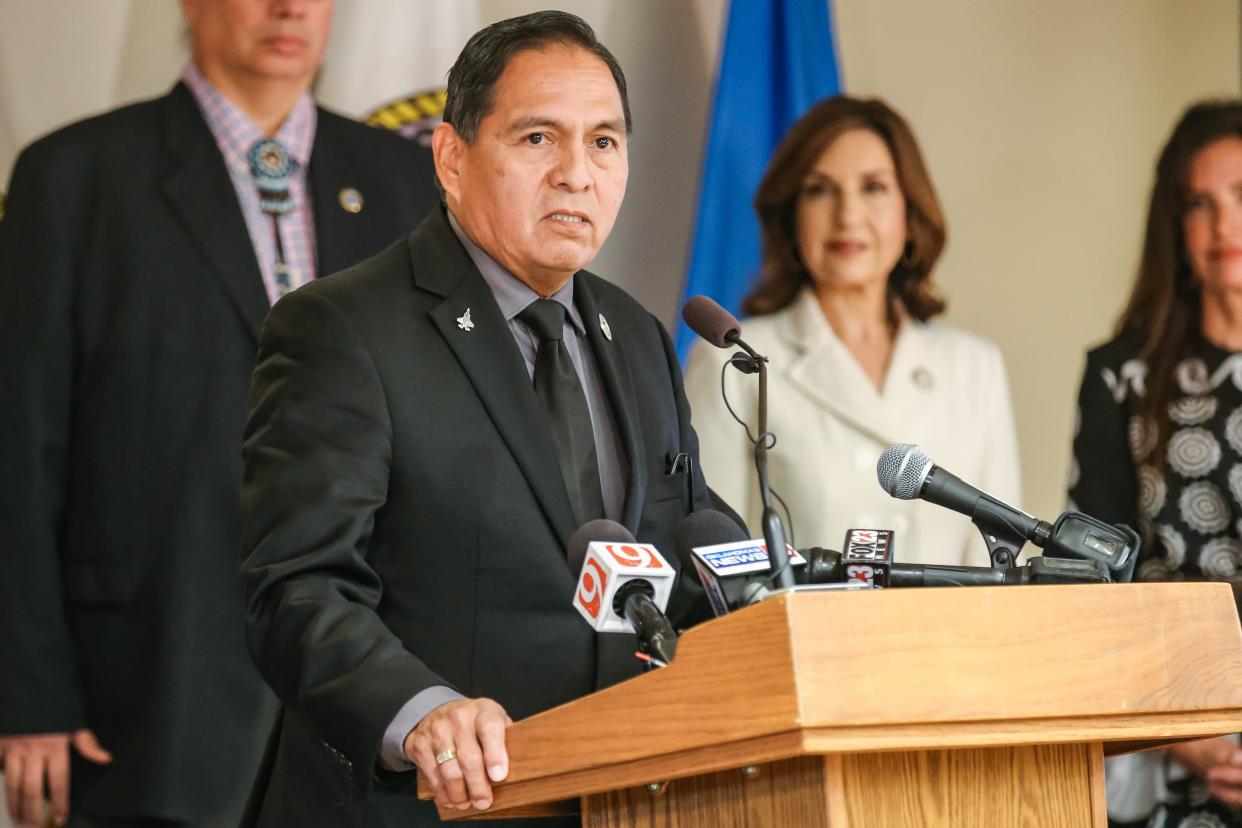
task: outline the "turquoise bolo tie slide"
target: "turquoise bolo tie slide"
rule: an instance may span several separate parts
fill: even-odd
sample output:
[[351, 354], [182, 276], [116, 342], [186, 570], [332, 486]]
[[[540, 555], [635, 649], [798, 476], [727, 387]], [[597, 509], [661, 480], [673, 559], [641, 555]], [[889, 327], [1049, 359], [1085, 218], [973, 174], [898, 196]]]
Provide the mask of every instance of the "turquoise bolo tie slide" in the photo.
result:
[[261, 209], [266, 213], [273, 215], [282, 215], [292, 211], [293, 203], [289, 188], [289, 181], [293, 168], [293, 163], [287, 151], [281, 143], [273, 139], [263, 139], [252, 146], [249, 152], [249, 163], [259, 191]]

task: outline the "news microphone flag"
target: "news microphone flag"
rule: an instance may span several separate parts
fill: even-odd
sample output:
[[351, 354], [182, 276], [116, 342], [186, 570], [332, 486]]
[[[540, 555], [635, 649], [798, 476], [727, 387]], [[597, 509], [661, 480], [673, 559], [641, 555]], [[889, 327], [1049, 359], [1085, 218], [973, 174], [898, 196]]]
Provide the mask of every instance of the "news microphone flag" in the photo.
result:
[[662, 612], [666, 610], [676, 573], [652, 544], [595, 541], [589, 544], [587, 550], [573, 600], [574, 605], [589, 624], [598, 632], [634, 632], [633, 626], [614, 605], [617, 592], [625, 583], [636, 580], [646, 581], [652, 588], [651, 599]]
[[841, 557], [841, 568], [846, 578], [846, 583], [869, 587], [886, 587], [889, 583], [889, 574], [893, 565], [895, 534], [892, 530], [880, 529], [849, 529], [846, 534]]
[[[750, 205], [771, 155], [788, 128], [817, 101], [840, 91], [830, 20], [829, 0], [731, 0], [701, 181], [699, 208], [683, 299], [699, 294], [710, 296], [735, 315], [740, 313], [741, 300], [756, 281], [761, 257], [757, 220]], [[678, 322], [677, 349], [683, 362], [696, 336], [683, 322]]]
[[[714, 614], [719, 617], [728, 614], [738, 597], [738, 587], [751, 576], [770, 572], [770, 560], [764, 539], [751, 539], [692, 548], [693, 562], [701, 583], [704, 587]], [[797, 550], [787, 546], [790, 563], [793, 567], [804, 566], [806, 562]]]

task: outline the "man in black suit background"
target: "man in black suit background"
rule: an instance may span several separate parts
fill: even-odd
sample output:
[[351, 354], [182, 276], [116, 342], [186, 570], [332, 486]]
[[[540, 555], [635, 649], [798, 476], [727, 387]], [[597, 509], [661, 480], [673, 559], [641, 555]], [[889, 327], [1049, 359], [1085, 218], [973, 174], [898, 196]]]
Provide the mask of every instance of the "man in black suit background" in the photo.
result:
[[[292, 293], [275, 307], [265, 327], [253, 384], [245, 450], [243, 573], [251, 647], [261, 671], [283, 702], [282, 721], [252, 798], [251, 824], [266, 826], [418, 826], [439, 824], [433, 806], [414, 797], [414, 766], [426, 774], [442, 806], [489, 808], [492, 784], [507, 775], [504, 725], [637, 673], [633, 636], [595, 634], [570, 605], [577, 576], [566, 561], [566, 540], [586, 520], [607, 516], [672, 556], [674, 526], [689, 510], [711, 504], [697, 462], [697, 447], [671, 342], [661, 324], [623, 291], [585, 270], [612, 228], [627, 185], [629, 112], [622, 70], [584, 22], [563, 12], [542, 12], [492, 25], [472, 37], [450, 72], [445, 117], [432, 142], [445, 201], [404, 241], [351, 269]], [[688, 620], [700, 591], [683, 580], [669, 609], [675, 621]]]
[[69, 126], [29, 146], [15, 166], [0, 235], [0, 394], [0, 744], [9, 809], [23, 823], [41, 825], [45, 787], [57, 822], [66, 819], [71, 788], [74, 825], [236, 825], [275, 709], [246, 651], [235, 559], [241, 530], [237, 503], [246, 394], [260, 327], [271, 301], [286, 290], [369, 256], [403, 234], [436, 201], [429, 153], [398, 138], [315, 108], [308, 91], [328, 37], [332, 0], [182, 0], [194, 56], [170, 94]]

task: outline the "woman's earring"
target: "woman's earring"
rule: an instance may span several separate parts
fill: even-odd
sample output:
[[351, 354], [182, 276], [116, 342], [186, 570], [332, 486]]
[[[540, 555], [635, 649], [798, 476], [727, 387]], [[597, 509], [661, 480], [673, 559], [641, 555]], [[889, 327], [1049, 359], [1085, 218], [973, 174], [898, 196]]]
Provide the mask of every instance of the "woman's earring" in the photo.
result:
[[907, 269], [912, 269], [917, 262], [917, 255], [913, 243], [908, 241], [905, 245], [899, 263], [901, 265]]

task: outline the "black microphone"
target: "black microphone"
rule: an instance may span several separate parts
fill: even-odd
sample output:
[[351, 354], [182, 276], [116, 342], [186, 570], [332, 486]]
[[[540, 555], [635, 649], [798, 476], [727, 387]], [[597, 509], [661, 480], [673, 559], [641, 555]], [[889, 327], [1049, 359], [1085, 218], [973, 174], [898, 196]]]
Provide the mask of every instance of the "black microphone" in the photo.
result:
[[747, 536], [738, 523], [722, 512], [712, 509], [700, 509], [681, 518], [674, 528], [674, 539], [677, 555], [682, 567], [682, 572], [695, 572], [693, 548], [747, 540]]
[[734, 316], [709, 297], [700, 295], [689, 298], [683, 308], [683, 319], [689, 327], [705, 340], [719, 348], [727, 348], [740, 339], [741, 325]]
[[[1108, 568], [1099, 561], [1040, 557], [1031, 558], [1026, 564], [1008, 569], [974, 566], [928, 565], [891, 563], [887, 571], [887, 588], [1056, 584], [1112, 583]], [[849, 574], [841, 553], [820, 547], [803, 551], [809, 562], [804, 574], [808, 584], [848, 583], [857, 580]]]
[[[735, 346], [744, 350], [747, 356], [736, 354], [728, 361], [738, 370], [746, 374], [762, 373], [768, 360], [742, 339], [740, 322], [733, 315], [708, 296], [697, 295], [687, 300], [682, 313], [683, 319], [694, 332], [714, 346], [724, 349]], [[761, 389], [766, 390], [766, 381], [761, 375]], [[761, 419], [766, 419], [766, 406], [761, 411]], [[761, 398], [761, 405], [767, 401]]]
[[877, 477], [882, 488], [892, 497], [906, 500], [921, 499], [969, 516], [982, 533], [994, 565], [1000, 568], [1013, 566], [1025, 541], [1029, 540], [1041, 548], [1053, 532], [1050, 525], [981, 491], [934, 464], [930, 457], [916, 444], [900, 443], [887, 448], [877, 462]]
[[[989, 567], [914, 565], [889, 562], [885, 569], [883, 582], [878, 585], [892, 587], [997, 585], [1005, 582], [1006, 571]], [[867, 585], [877, 585], [873, 577], [861, 579], [856, 575], [847, 571], [850, 564], [842, 553], [829, 549], [815, 547], [801, 552], [809, 561], [805, 574], [807, 584], [843, 583], [853, 580], [864, 580]]]
[[704, 339], [717, 347], [724, 348], [735, 345], [743, 349], [749, 356], [749, 360], [735, 357], [729, 361], [745, 373], [758, 373], [759, 384], [757, 420], [758, 436], [754, 443], [754, 457], [763, 508], [762, 529], [776, 583], [781, 589], [795, 586], [794, 574], [789, 565], [784, 527], [773, 505], [767, 465], [767, 452], [772, 436], [767, 430], [767, 358], [756, 351], [741, 338], [741, 325], [734, 316], [709, 297], [699, 295], [690, 298], [683, 308], [683, 318], [687, 325]]
[[1111, 525], [1079, 512], [1065, 512], [1051, 525], [1002, 502], [966, 483], [933, 463], [929, 456], [914, 444], [895, 444], [884, 451], [877, 464], [877, 474], [881, 487], [892, 496], [901, 499], [920, 498], [969, 516], [982, 533], [994, 565], [1001, 568], [1012, 566], [1025, 540], [1045, 550], [1046, 556], [1057, 559], [1073, 558], [1097, 562], [1106, 568], [1114, 582], [1131, 581], [1142, 543], [1137, 532], [1124, 525]]
[[770, 553], [766, 555], [766, 565], [756, 570], [749, 550], [731, 550], [716, 569], [700, 561], [695, 554], [695, 550], [728, 545], [750, 545], [750, 539], [733, 519], [719, 511], [707, 509], [697, 511], [683, 517], [674, 528], [676, 550], [683, 573], [692, 573], [704, 588], [714, 614], [720, 616], [761, 599], [772, 579]]
[[[639, 568], [645, 573], [659, 572], [659, 580], [671, 583], [675, 574], [651, 545], [629, 546], [635, 543], [634, 537], [623, 525], [610, 520], [599, 519], [587, 522], [572, 534], [567, 544], [567, 558], [572, 570], [581, 572], [573, 603], [585, 619], [598, 631], [620, 631], [611, 623], [616, 617], [625, 618], [637, 634], [640, 650], [669, 664], [675, 656], [678, 635], [657, 600], [667, 603], [668, 589], [657, 589], [651, 574], [626, 575], [626, 569]], [[587, 558], [591, 542], [602, 542], [615, 546], [602, 558]], [[619, 583], [609, 603], [604, 603], [610, 581]]]
[[634, 542], [634, 538], [627, 528], [615, 521], [604, 519], [594, 519], [580, 526], [570, 537], [567, 543], [567, 559], [572, 571], [581, 571], [589, 545], [593, 542], [608, 542], [623, 543]]

